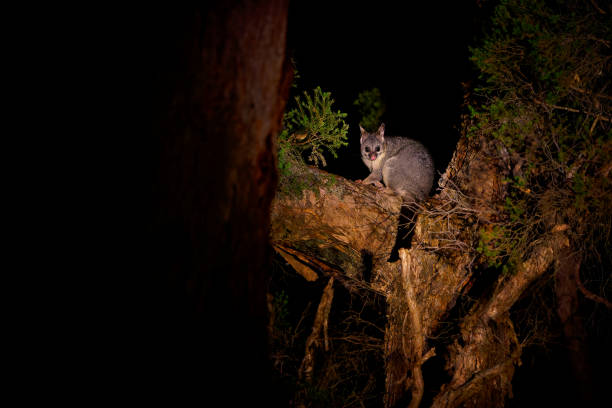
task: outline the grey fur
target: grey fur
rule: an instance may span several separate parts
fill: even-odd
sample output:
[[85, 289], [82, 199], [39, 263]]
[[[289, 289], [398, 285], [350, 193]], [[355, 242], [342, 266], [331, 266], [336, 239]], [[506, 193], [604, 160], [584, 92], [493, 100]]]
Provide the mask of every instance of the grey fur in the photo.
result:
[[363, 182], [367, 184], [374, 184], [381, 187], [380, 179], [384, 182], [385, 186], [399, 193], [405, 201], [420, 201], [427, 197], [433, 185], [434, 171], [433, 159], [425, 147], [420, 143], [409, 138], [384, 136], [384, 124], [381, 125], [376, 133], [368, 133], [360, 125], [361, 135], [361, 155], [364, 163], [370, 169], [371, 173]]

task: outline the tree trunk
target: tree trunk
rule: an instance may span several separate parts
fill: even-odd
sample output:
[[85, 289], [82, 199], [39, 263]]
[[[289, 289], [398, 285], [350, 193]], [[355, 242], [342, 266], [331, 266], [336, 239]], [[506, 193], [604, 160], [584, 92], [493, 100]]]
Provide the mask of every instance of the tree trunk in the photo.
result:
[[154, 205], [151, 229], [154, 237], [153, 264], [148, 278], [156, 283], [150, 292], [150, 307], [144, 306], [151, 318], [150, 342], [156, 345], [149, 362], [156, 387], [161, 390], [184, 381], [180, 391], [196, 397], [200, 404], [220, 400], [230, 406], [242, 397], [251, 403], [269, 405], [275, 396], [270, 391], [267, 351], [265, 292], [270, 251], [269, 244], [270, 206], [276, 187], [276, 141], [291, 80], [285, 52], [287, 0], [213, 1], [210, 5], [175, 12], [164, 8], [154, 20], [160, 33], [155, 49], [156, 81], [153, 85], [155, 150]]
[[555, 262], [555, 292], [557, 300], [557, 314], [561, 322], [569, 359], [577, 386], [581, 395], [581, 400], [587, 402], [592, 400], [592, 381], [590, 369], [588, 352], [585, 348], [586, 332], [579, 311], [579, 304], [578, 287], [576, 283], [579, 279], [579, 274], [581, 261], [579, 255], [571, 252], [571, 247], [561, 252]]

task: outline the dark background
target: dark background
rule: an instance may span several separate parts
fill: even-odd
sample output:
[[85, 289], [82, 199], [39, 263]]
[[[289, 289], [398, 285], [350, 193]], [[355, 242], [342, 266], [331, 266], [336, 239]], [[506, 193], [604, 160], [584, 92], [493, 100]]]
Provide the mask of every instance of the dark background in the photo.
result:
[[454, 150], [459, 134], [455, 127], [459, 122], [463, 92], [461, 84], [473, 75], [468, 53], [468, 47], [480, 31], [479, 21], [483, 12], [474, 2], [360, 2], [311, 0], [290, 2], [288, 33], [288, 51], [295, 63], [299, 76], [293, 94], [310, 91], [317, 86], [331, 93], [335, 101], [334, 109], [348, 113], [346, 121], [349, 125], [349, 147], [340, 152], [337, 160], [329, 160], [327, 170], [352, 179], [365, 177], [368, 173], [359, 156], [359, 115], [352, 103], [360, 92], [379, 87], [387, 109], [381, 120], [386, 124], [386, 135], [411, 137], [424, 143], [432, 151], [438, 172], [443, 172]]

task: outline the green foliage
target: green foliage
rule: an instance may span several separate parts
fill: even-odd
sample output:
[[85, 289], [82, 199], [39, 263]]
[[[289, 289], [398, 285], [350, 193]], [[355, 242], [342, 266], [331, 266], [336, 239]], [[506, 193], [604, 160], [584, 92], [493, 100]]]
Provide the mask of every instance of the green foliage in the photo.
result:
[[[287, 154], [292, 154], [296, 157], [302, 157], [303, 153], [307, 154], [309, 160], [317, 166], [326, 166], [326, 160], [323, 154], [325, 150], [337, 158], [337, 149], [348, 145], [347, 139], [348, 125], [344, 121], [346, 114], [339, 111], [333, 111], [332, 106], [334, 102], [329, 92], [323, 92], [319, 86], [313, 90], [312, 95], [306, 92], [301, 96], [295, 97], [295, 107], [286, 112], [284, 119], [284, 127], [279, 137], [279, 142], [282, 158], [286, 158]], [[285, 167], [288, 163], [281, 163]]]
[[273, 308], [275, 318], [274, 319], [274, 329], [279, 331], [286, 330], [290, 328], [289, 312], [289, 301], [288, 294], [283, 290], [281, 290], [273, 296], [272, 306]]
[[480, 72], [476, 99], [468, 107], [464, 132], [467, 137], [496, 143], [500, 161], [510, 174], [504, 181], [505, 195], [498, 218], [504, 227], [482, 229], [478, 249], [489, 261], [490, 266], [503, 268], [518, 263], [529, 251], [529, 246], [547, 227], [551, 220], [570, 225], [574, 241], [585, 248], [610, 238], [611, 221], [609, 180], [602, 176], [602, 169], [611, 161], [612, 141], [611, 135], [612, 111], [608, 88], [612, 62], [609, 51], [612, 44], [612, 13], [600, 13], [590, 2], [553, 0], [500, 0], [492, 16], [491, 27], [480, 46], [471, 48], [471, 59]]
[[477, 251], [485, 256], [489, 261], [489, 266], [493, 266], [496, 267], [501, 265], [501, 261], [498, 259], [504, 254], [499, 244], [500, 241], [504, 236], [503, 232], [499, 226], [495, 226], [494, 228], [489, 230], [482, 228], [479, 231], [480, 239], [477, 247]]
[[603, 16], [593, 10], [592, 6], [579, 1], [507, 0], [500, 0], [492, 19], [492, 29], [480, 47], [471, 48], [472, 59], [481, 73], [480, 77], [486, 81], [480, 89], [492, 95], [511, 91], [523, 96], [533, 96], [534, 91], [545, 102], [556, 103], [571, 95], [571, 86], [600, 81], [604, 66], [609, 63], [609, 57], [605, 51], [609, 46], [611, 16]]
[[[305, 92], [300, 96], [294, 98], [294, 107], [288, 110], [284, 117], [284, 128], [279, 136], [278, 167], [280, 176], [279, 185], [279, 191], [284, 194], [294, 195], [300, 195], [304, 189], [309, 189], [315, 184], [316, 178], [306, 170], [306, 159], [317, 166], [325, 166], [327, 162], [324, 153], [329, 153], [336, 159], [338, 149], [348, 144], [347, 139], [348, 125], [343, 121], [347, 114], [331, 109], [334, 102], [329, 92], [323, 92], [319, 86], [313, 90], [312, 94]], [[336, 179], [329, 179], [328, 183], [335, 183]], [[318, 189], [313, 190], [318, 194]]]
[[352, 104], [356, 105], [361, 116], [360, 124], [367, 132], [374, 132], [380, 124], [382, 115], [384, 114], [386, 108], [382, 98], [381, 91], [377, 88], [373, 88], [373, 89], [360, 92], [357, 98]]
[[488, 267], [496, 268], [500, 268], [503, 274], [511, 274], [515, 272], [516, 266], [520, 260], [520, 255], [516, 250], [519, 246], [519, 242], [515, 240], [516, 235], [512, 229], [504, 225], [496, 225], [494, 226], [482, 227], [479, 231], [479, 241], [476, 249], [478, 253], [485, 257]]
[[297, 67], [295, 60], [292, 58], [290, 59], [293, 70], [293, 80], [291, 86], [293, 88], [297, 88], [298, 86], [298, 81], [301, 77], [301, 75], [298, 70]]

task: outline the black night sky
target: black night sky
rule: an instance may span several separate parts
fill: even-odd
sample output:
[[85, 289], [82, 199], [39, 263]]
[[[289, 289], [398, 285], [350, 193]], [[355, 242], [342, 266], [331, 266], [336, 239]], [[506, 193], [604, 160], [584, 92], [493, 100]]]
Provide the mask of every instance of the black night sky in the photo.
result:
[[482, 10], [476, 8], [472, 2], [446, 2], [442, 4], [431, 2], [334, 2], [317, 0], [313, 1], [295, 1], [290, 4], [288, 34], [288, 49], [295, 62], [300, 77], [297, 83], [299, 91], [310, 91], [317, 86], [331, 93], [336, 102], [334, 108], [348, 113], [349, 135], [349, 147], [336, 161], [330, 161], [327, 170], [351, 178], [359, 178], [368, 174], [359, 157], [358, 126], [359, 116], [352, 104], [359, 92], [376, 87], [381, 91], [386, 107], [383, 119], [387, 134], [414, 138], [424, 143], [434, 155], [438, 171], [443, 172], [451, 156], [458, 138], [458, 131], [453, 127], [458, 124], [463, 91], [460, 83], [470, 78], [471, 68], [468, 57], [468, 47], [481, 28], [475, 25]]

